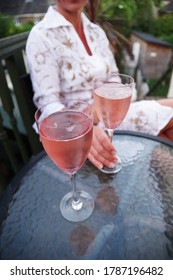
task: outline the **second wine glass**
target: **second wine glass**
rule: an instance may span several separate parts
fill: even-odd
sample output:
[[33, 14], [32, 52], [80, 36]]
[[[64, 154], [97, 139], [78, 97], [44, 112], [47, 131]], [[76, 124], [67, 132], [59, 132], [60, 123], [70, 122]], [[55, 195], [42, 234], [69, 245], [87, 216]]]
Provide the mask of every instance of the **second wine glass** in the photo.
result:
[[[134, 87], [134, 79], [127, 75], [117, 73], [109, 76], [105, 79], [103, 79], [100, 77], [96, 78], [94, 82], [94, 94], [93, 92], [94, 100], [94, 107], [97, 113], [99, 119], [104, 126], [112, 143], [112, 139], [114, 132], [114, 130], [121, 124], [125, 117], [127, 113], [129, 108]], [[120, 171], [122, 167], [122, 163], [120, 158], [118, 156], [118, 161], [113, 168], [108, 168], [110, 167], [104, 166], [101, 170], [102, 172], [111, 174]]]

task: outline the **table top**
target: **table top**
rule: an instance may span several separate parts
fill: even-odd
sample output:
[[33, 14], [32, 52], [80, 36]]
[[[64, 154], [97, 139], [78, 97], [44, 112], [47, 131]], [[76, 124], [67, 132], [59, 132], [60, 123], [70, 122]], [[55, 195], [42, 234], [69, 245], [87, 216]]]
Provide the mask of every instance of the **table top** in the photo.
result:
[[16, 176], [7, 189], [1, 202], [0, 213], [1, 230], [0, 235], [0, 259], [53, 259], [80, 259], [112, 259], [116, 260], [127, 259], [173, 259], [173, 143], [165, 141], [159, 138], [139, 133], [119, 132], [114, 135], [113, 141], [123, 162], [123, 167], [121, 171], [114, 175], [105, 174], [97, 170], [88, 160], [76, 176], [78, 190], [84, 189], [95, 198], [95, 208], [93, 214], [85, 221], [76, 223], [65, 220], [60, 213], [59, 206], [62, 197], [71, 190], [69, 176], [61, 171], [43, 152], [29, 162], [25, 168]]

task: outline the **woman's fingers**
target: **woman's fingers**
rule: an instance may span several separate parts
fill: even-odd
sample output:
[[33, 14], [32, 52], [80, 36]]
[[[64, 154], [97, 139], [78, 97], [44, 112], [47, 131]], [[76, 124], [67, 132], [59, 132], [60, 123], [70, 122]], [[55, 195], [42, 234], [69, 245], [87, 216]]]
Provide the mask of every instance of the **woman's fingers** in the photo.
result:
[[88, 156], [88, 159], [98, 168], [102, 168], [104, 164], [105, 165], [111, 168], [113, 168], [116, 162], [117, 162], [117, 158], [112, 159], [111, 161], [103, 157], [102, 155], [98, 154], [96, 150], [92, 147]]
[[97, 168], [102, 168], [104, 164], [105, 165], [111, 168], [114, 166], [117, 161], [115, 148], [110, 141], [108, 136], [107, 135], [102, 129], [95, 126], [94, 125], [93, 138], [92, 144], [88, 158]]

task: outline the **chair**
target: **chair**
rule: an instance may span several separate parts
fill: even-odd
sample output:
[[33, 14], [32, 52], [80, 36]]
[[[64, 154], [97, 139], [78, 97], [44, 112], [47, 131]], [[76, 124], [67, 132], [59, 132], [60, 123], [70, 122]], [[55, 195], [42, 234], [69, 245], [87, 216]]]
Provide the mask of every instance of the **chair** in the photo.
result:
[[28, 104], [31, 114], [31, 115], [33, 118], [33, 123], [34, 121], [34, 114], [37, 109], [33, 102], [33, 98], [34, 94], [32, 84], [30, 77], [30, 74], [26, 73], [28, 74], [25, 74], [21, 76], [20, 75], [20, 80], [24, 95], [27, 105]]

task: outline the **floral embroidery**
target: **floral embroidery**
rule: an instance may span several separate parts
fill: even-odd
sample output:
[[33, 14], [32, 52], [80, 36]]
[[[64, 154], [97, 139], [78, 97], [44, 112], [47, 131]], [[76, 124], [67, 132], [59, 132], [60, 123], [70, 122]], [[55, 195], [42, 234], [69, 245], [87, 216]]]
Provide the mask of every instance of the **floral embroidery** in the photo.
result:
[[89, 46], [92, 52], [92, 56], [89, 56], [80, 38], [76, 37], [76, 32], [71, 24], [64, 20], [60, 14], [51, 6], [50, 6], [43, 20], [36, 24], [31, 31], [27, 41], [26, 52], [34, 90], [35, 91], [34, 100], [37, 107], [42, 106], [46, 99], [46, 102], [55, 98], [61, 98], [62, 95], [69, 94], [73, 98], [84, 99], [88, 100], [92, 99], [93, 79], [96, 75], [101, 75], [105, 76], [110, 72], [115, 72], [118, 70], [112, 53], [109, 47], [109, 42], [103, 30], [98, 26], [90, 22], [83, 13], [82, 16], [84, 31]]
[[37, 53], [35, 57], [35, 58], [37, 62], [37, 63], [41, 65], [41, 64], [45, 64], [45, 54], [43, 53]]
[[90, 38], [91, 42], [94, 42], [93, 36], [90, 35]]
[[67, 47], [67, 48], [72, 49], [73, 44], [70, 39], [67, 39], [67, 40], [62, 43]]
[[71, 63], [67, 63], [67, 68], [68, 70], [72, 70], [72, 64]]
[[89, 76], [87, 79], [88, 84], [89, 83], [93, 81], [94, 77], [93, 76]]
[[145, 114], [141, 111], [137, 112], [137, 113], [135, 118], [131, 118], [130, 121], [132, 123], [133, 123], [137, 130], [140, 130], [142, 126], [143, 127], [147, 122], [147, 120], [145, 118]]

